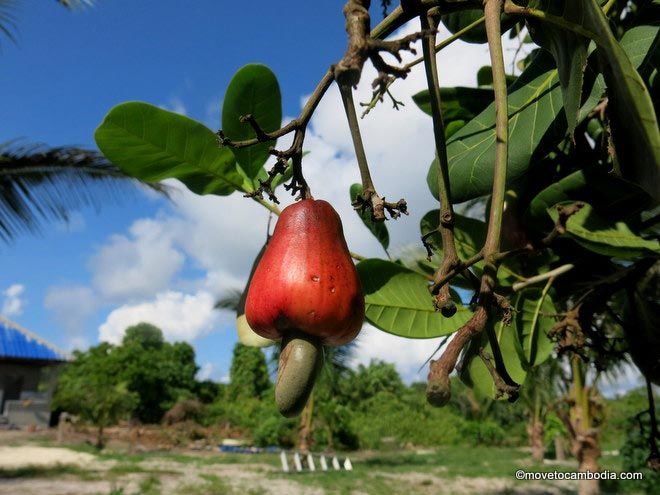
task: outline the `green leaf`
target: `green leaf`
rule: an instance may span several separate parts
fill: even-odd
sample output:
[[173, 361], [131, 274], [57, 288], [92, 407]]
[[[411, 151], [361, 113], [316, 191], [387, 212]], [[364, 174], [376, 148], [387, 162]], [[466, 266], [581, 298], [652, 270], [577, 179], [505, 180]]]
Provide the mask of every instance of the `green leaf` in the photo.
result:
[[463, 127], [467, 124], [465, 120], [453, 120], [455, 121], [448, 122], [445, 126], [445, 138], [447, 139], [451, 137]]
[[[386, 252], [389, 246], [389, 234], [386, 225], [382, 222], [376, 222], [372, 220], [370, 212], [366, 211], [361, 212], [356, 210], [356, 212], [364, 224], [380, 243]], [[362, 194], [363, 188], [361, 184], [356, 183], [351, 185], [349, 193], [350, 195], [351, 202], [354, 202], [358, 196]]]
[[[621, 221], [607, 220], [599, 216], [589, 204], [585, 204], [580, 210], [570, 216], [566, 222], [566, 231], [574, 240], [587, 249], [602, 255], [626, 259], [633, 259], [651, 252], [660, 253], [660, 240], [647, 240], [635, 234], [625, 222]], [[558, 216], [556, 206], [547, 210], [550, 216], [556, 223]]]
[[542, 295], [543, 290], [536, 288], [528, 288], [518, 293], [515, 300], [515, 306], [516, 312], [514, 322], [516, 348], [525, 369], [539, 365], [550, 357], [554, 346], [548, 335], [555, 323], [555, 319], [551, 315], [556, 314], [555, 306], [549, 294]]
[[[549, 145], [556, 144], [566, 136], [567, 126], [565, 117], [560, 114], [563, 99], [557, 71], [550, 55], [541, 50], [509, 90], [509, 162], [507, 177], [508, 182], [518, 179], [527, 172], [532, 157], [542, 139]], [[495, 111], [493, 103], [448, 140], [449, 174], [452, 187], [452, 200], [458, 203], [488, 194], [492, 187], [495, 135]], [[621, 45], [635, 66], [641, 65], [653, 42], [659, 26], [638, 26], [627, 31], [622, 38]], [[599, 100], [604, 90], [602, 77], [594, 78], [589, 68], [596, 62], [591, 56], [586, 70], [590, 80], [585, 86], [590, 92], [581, 108], [579, 121], [583, 120]], [[432, 193], [437, 198], [436, 172], [428, 172], [427, 181]]]
[[[660, 201], [660, 133], [652, 101], [648, 90], [636, 69], [639, 64], [632, 60], [632, 54], [626, 53], [624, 43], [619, 44], [610, 29], [608, 20], [595, 0], [581, 0], [586, 14], [581, 24], [598, 35], [598, 51], [604, 61], [603, 68], [607, 89], [612, 137], [623, 177], [632, 180], [644, 188], [655, 199]], [[643, 27], [644, 32], [653, 42], [658, 30], [658, 25], [651, 27]]]
[[498, 348], [507, 373], [512, 380], [519, 384], [523, 383], [527, 374], [522, 364], [515, 345], [515, 329], [513, 325], [506, 326], [500, 321], [486, 323], [490, 328], [485, 329], [480, 336], [472, 340], [466, 351], [462, 360], [460, 378], [468, 387], [472, 388], [479, 397], [488, 397], [492, 399], [507, 399], [507, 396], [496, 397], [496, 388], [491, 374], [479, 354], [481, 347], [489, 356], [493, 357], [493, 350], [488, 335], [489, 331], [493, 333], [498, 344]]
[[634, 184], [597, 169], [588, 169], [575, 172], [550, 185], [535, 196], [530, 203], [527, 215], [529, 225], [533, 225], [539, 230], [552, 229], [552, 223], [547, 216], [547, 209], [558, 203], [568, 201], [583, 201], [592, 205], [595, 209], [611, 218], [623, 218], [651, 206], [652, 200], [643, 190]]
[[[492, 87], [493, 82], [492, 67], [490, 66], [482, 66], [477, 73], [477, 85], [481, 87], [486, 86]], [[516, 81], [517, 77], [513, 75], [507, 74], [506, 77], [507, 87]]]
[[[489, 89], [464, 87], [452, 87], [450, 88], [441, 88], [441, 109], [444, 123], [447, 124], [452, 121], [457, 120], [470, 120], [484, 110], [493, 100], [493, 91]], [[413, 100], [421, 110], [430, 115], [432, 114], [429, 94], [429, 90], [423, 90], [414, 95]]]
[[452, 317], [447, 319], [434, 309], [428, 287], [428, 280], [422, 275], [396, 263], [378, 259], [369, 259], [358, 262], [357, 269], [365, 296], [366, 310], [366, 319], [372, 324], [383, 331], [408, 338], [431, 338], [451, 334], [469, 320], [471, 311], [457, 303], [458, 312]]
[[[535, 43], [549, 51], [552, 55], [557, 66], [563, 101], [564, 110], [568, 123], [568, 132], [572, 137], [578, 122], [584, 77], [584, 72], [587, 62], [588, 48], [590, 40], [571, 31], [555, 26], [549, 23], [543, 23], [537, 20], [529, 19], [528, 24], [530, 34]], [[584, 14], [581, 3], [572, 0], [568, 2], [551, 2], [550, 7], [560, 11], [556, 13], [567, 21], [580, 24]]]
[[227, 195], [242, 187], [242, 180], [236, 169], [234, 157], [229, 150], [218, 148], [216, 135], [202, 124], [186, 117], [142, 102], [127, 102], [114, 107], [107, 115], [95, 133], [95, 141], [105, 156], [127, 174], [144, 181], [155, 182], [170, 178], [178, 179], [196, 194]]
[[[222, 112], [222, 126], [225, 136], [232, 140], [237, 141], [251, 139], [257, 135], [249, 124], [240, 122], [240, 118], [247, 115], [251, 115], [265, 132], [273, 132], [281, 126], [282, 114], [282, 105], [279, 84], [275, 75], [268, 67], [258, 64], [250, 64], [239, 69], [230, 82], [224, 98]], [[231, 150], [248, 178], [255, 178], [266, 161], [269, 155], [269, 148], [275, 145], [275, 141], [271, 141], [244, 148]]]

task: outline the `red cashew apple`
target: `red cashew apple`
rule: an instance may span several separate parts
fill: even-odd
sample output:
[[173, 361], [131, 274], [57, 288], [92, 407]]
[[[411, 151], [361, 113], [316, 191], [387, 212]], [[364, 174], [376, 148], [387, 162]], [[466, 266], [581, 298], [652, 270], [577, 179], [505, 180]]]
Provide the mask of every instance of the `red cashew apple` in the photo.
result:
[[282, 339], [276, 398], [280, 411], [287, 416], [298, 414], [306, 402], [322, 360], [322, 345], [341, 345], [352, 341], [360, 331], [364, 318], [365, 305], [359, 279], [345, 240], [340, 217], [329, 203], [322, 200], [304, 199], [285, 208], [279, 218], [272, 236], [251, 280], [245, 306], [245, 314], [250, 327], [262, 337], [275, 340]]

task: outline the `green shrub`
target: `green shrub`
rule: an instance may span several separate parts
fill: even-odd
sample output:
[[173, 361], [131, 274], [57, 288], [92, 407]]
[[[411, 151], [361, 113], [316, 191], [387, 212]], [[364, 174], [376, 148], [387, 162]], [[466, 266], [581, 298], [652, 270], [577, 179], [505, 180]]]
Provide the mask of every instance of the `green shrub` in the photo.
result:
[[635, 417], [629, 418], [627, 432], [624, 443], [620, 450], [622, 461], [622, 471], [631, 472], [641, 472], [643, 475], [643, 480], [626, 480], [626, 487], [633, 491], [637, 490], [649, 494], [656, 493], [660, 484], [660, 472], [651, 470], [647, 466], [647, 462], [650, 452], [648, 441], [650, 433], [650, 418], [648, 412], [639, 415], [639, 420]]

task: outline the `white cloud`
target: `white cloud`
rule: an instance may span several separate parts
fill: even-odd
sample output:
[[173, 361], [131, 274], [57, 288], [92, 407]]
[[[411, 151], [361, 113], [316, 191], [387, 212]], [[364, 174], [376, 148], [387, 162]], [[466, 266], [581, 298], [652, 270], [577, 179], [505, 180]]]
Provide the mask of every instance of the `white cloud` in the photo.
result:
[[183, 101], [178, 97], [171, 97], [167, 104], [160, 105], [161, 108], [180, 114], [185, 116], [188, 114], [187, 109]]
[[208, 100], [205, 109], [205, 118], [204, 122], [207, 126], [213, 130], [217, 130], [220, 126], [220, 118], [223, 98], [220, 96], [214, 96]]
[[83, 351], [89, 348], [90, 346], [88, 339], [82, 336], [75, 336], [70, 338], [68, 344], [68, 348], [71, 350], [78, 350]]
[[382, 360], [394, 364], [405, 382], [425, 381], [428, 370], [428, 364], [419, 371], [421, 367], [436, 349], [443, 337], [434, 339], [408, 339], [383, 332], [366, 323], [357, 339], [357, 350], [353, 359], [353, 365], [363, 364], [367, 366], [372, 359]]
[[129, 236], [113, 235], [108, 244], [102, 246], [88, 263], [93, 273], [93, 283], [102, 296], [111, 300], [123, 301], [127, 299], [135, 299], [149, 297], [168, 287], [173, 276], [182, 268], [185, 258], [173, 245], [173, 237], [167, 221], [148, 219], [140, 219], [133, 223], [129, 231]]
[[601, 379], [600, 388], [604, 396], [608, 398], [618, 397], [624, 394], [628, 391], [632, 389], [645, 386], [645, 381], [643, 376], [634, 364], [624, 364], [617, 372], [611, 375], [606, 375], [604, 379]]
[[213, 309], [215, 298], [208, 292], [201, 291], [194, 294], [185, 294], [181, 292], [167, 291], [156, 295], [155, 299], [151, 301], [124, 305], [112, 311], [108, 316], [106, 320], [99, 328], [99, 340], [115, 343], [120, 342], [127, 327], [143, 322], [147, 322], [161, 328], [166, 339], [173, 341], [190, 341], [211, 331], [219, 322], [219, 312]]
[[199, 369], [196, 375], [196, 379], [200, 381], [209, 380], [215, 370], [214, 364], [210, 362], [204, 362]]
[[64, 329], [68, 338], [69, 348], [87, 348], [87, 341], [84, 336], [87, 324], [90, 318], [99, 309], [99, 300], [92, 289], [82, 286], [54, 286], [48, 288], [44, 301], [44, 307], [52, 313], [54, 318]]
[[13, 284], [3, 291], [2, 294], [4, 296], [1, 313], [7, 317], [20, 316], [23, 312], [25, 304], [25, 300], [22, 296], [25, 290], [25, 286], [21, 284]]

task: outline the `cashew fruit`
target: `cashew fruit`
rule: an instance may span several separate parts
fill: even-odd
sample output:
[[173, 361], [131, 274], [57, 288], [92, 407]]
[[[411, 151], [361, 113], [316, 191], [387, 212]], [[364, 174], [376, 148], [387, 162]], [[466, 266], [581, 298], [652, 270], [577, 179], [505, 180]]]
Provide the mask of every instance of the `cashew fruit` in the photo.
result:
[[324, 345], [341, 345], [352, 341], [360, 331], [364, 318], [364, 300], [358, 276], [348, 250], [339, 216], [328, 202], [321, 200], [304, 199], [287, 207], [281, 214], [265, 252], [257, 267], [249, 287], [245, 308], [248, 323], [255, 332], [265, 338], [278, 339], [291, 331], [298, 331], [318, 337]]
[[339, 216], [329, 203], [322, 200], [304, 199], [285, 208], [279, 218], [271, 238], [250, 282], [245, 305], [245, 315], [250, 328], [265, 339], [282, 339], [276, 394], [276, 402], [281, 413], [286, 416], [298, 415], [306, 403], [323, 360], [322, 345], [343, 345], [353, 340], [361, 329], [365, 310], [364, 298], [357, 273], [347, 246]]

